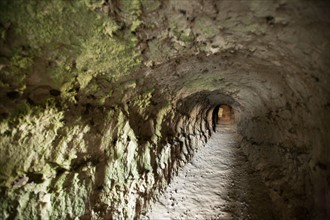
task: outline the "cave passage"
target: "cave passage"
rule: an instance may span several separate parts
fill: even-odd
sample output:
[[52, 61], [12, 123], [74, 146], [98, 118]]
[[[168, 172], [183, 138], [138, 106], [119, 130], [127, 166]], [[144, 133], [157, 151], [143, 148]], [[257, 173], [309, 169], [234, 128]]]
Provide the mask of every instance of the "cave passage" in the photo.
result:
[[216, 131], [216, 126], [219, 125], [226, 125], [233, 124], [234, 122], [234, 114], [233, 110], [231, 106], [226, 104], [219, 104], [213, 109], [212, 116], [212, 123], [213, 131]]
[[[241, 138], [236, 130], [236, 126], [232, 124], [222, 125], [219, 124], [216, 129], [218, 131], [212, 135], [206, 146], [196, 153], [194, 157], [179, 173], [172, 181], [165, 193], [161, 195], [158, 201], [151, 206], [151, 209], [143, 219], [250, 219], [277, 219], [272, 208], [272, 203], [259, 173], [253, 171], [241, 149]], [[221, 108], [229, 110], [228, 106], [221, 106], [215, 111], [219, 111]]]
[[99, 219], [141, 219], [141, 215], [153, 220], [173, 219], [312, 220], [330, 219], [330, 21], [330, 1], [326, 0], [118, 0], [51, 1], [29, 0], [0, 0], [0, 220], [43, 219]]
[[233, 123], [234, 116], [232, 110], [230, 106], [225, 104], [222, 104], [216, 108], [217, 112], [216, 117], [217, 115], [217, 124], [229, 124]]

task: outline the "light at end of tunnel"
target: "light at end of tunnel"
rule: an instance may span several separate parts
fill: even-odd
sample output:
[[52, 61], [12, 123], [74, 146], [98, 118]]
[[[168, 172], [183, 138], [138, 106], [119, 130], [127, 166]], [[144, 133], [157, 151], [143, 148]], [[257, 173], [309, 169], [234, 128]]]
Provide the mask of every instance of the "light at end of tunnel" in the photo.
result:
[[233, 112], [230, 106], [226, 105], [227, 104], [224, 104], [220, 105], [217, 113], [218, 119], [217, 123], [220, 124], [231, 124], [233, 121]]

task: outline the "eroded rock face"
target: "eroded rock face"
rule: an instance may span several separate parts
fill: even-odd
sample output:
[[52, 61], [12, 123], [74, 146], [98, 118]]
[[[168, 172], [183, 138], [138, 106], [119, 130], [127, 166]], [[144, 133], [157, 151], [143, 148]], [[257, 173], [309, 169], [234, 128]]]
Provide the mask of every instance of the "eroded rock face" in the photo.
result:
[[260, 172], [278, 212], [285, 219], [324, 219], [329, 213], [329, 124], [329, 74], [330, 62], [329, 4], [324, 1], [313, 2], [303, 1], [145, 1], [54, 1], [48, 2], [15, 0], [0, 2], [0, 71], [1, 75], [0, 88], [1, 139], [0, 144], [0, 219], [65, 219], [79, 217], [83, 219], [98, 218], [137, 218], [147, 209], [149, 201], [170, 182], [171, 176], [193, 156], [195, 151], [204, 145], [212, 132], [212, 110], [220, 104], [229, 104], [233, 109], [238, 130], [243, 137], [244, 150], [254, 168]]

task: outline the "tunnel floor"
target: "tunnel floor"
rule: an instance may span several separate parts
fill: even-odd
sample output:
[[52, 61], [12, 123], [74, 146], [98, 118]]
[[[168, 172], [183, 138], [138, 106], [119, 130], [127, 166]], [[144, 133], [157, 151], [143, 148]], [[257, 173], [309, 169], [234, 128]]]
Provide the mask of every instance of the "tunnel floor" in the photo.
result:
[[217, 128], [217, 132], [212, 135], [206, 146], [196, 153], [191, 162], [186, 165], [172, 181], [167, 189], [157, 202], [151, 205], [151, 208], [143, 219], [153, 219], [157, 220], [174, 219], [276, 219], [275, 213], [272, 208], [272, 203], [259, 174], [250, 167], [249, 163], [240, 148], [240, 137], [236, 132], [234, 125], [223, 125]]

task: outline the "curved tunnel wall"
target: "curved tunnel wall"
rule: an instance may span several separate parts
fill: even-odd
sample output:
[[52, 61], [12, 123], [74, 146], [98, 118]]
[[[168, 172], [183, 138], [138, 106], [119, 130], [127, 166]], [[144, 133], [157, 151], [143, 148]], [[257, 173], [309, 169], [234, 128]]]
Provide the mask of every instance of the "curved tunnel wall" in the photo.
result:
[[[274, 201], [278, 201], [279, 209], [283, 211], [283, 218], [289, 216], [301, 219], [306, 218], [310, 218], [323, 219], [327, 214], [327, 184], [324, 179], [322, 182], [317, 176], [325, 174], [325, 168], [323, 171], [317, 164], [325, 164], [329, 162], [325, 157], [321, 156], [320, 151], [326, 153], [326, 138], [321, 130], [328, 130], [328, 126], [319, 120], [323, 108], [312, 103], [309, 96], [315, 92], [311, 86], [306, 84], [301, 78], [297, 76], [294, 81], [288, 82], [286, 80], [277, 92], [280, 97], [272, 98], [271, 88], [266, 89], [270, 92], [265, 93], [264, 86], [253, 88], [251, 92], [257, 102], [252, 103], [252, 107], [247, 105], [253, 111], [243, 116], [238, 127], [245, 140], [245, 145], [244, 149], [254, 167], [262, 173], [265, 183], [270, 189], [270, 193]], [[323, 120], [328, 120], [328, 116], [322, 115]], [[323, 210], [317, 213], [309, 210]]]

